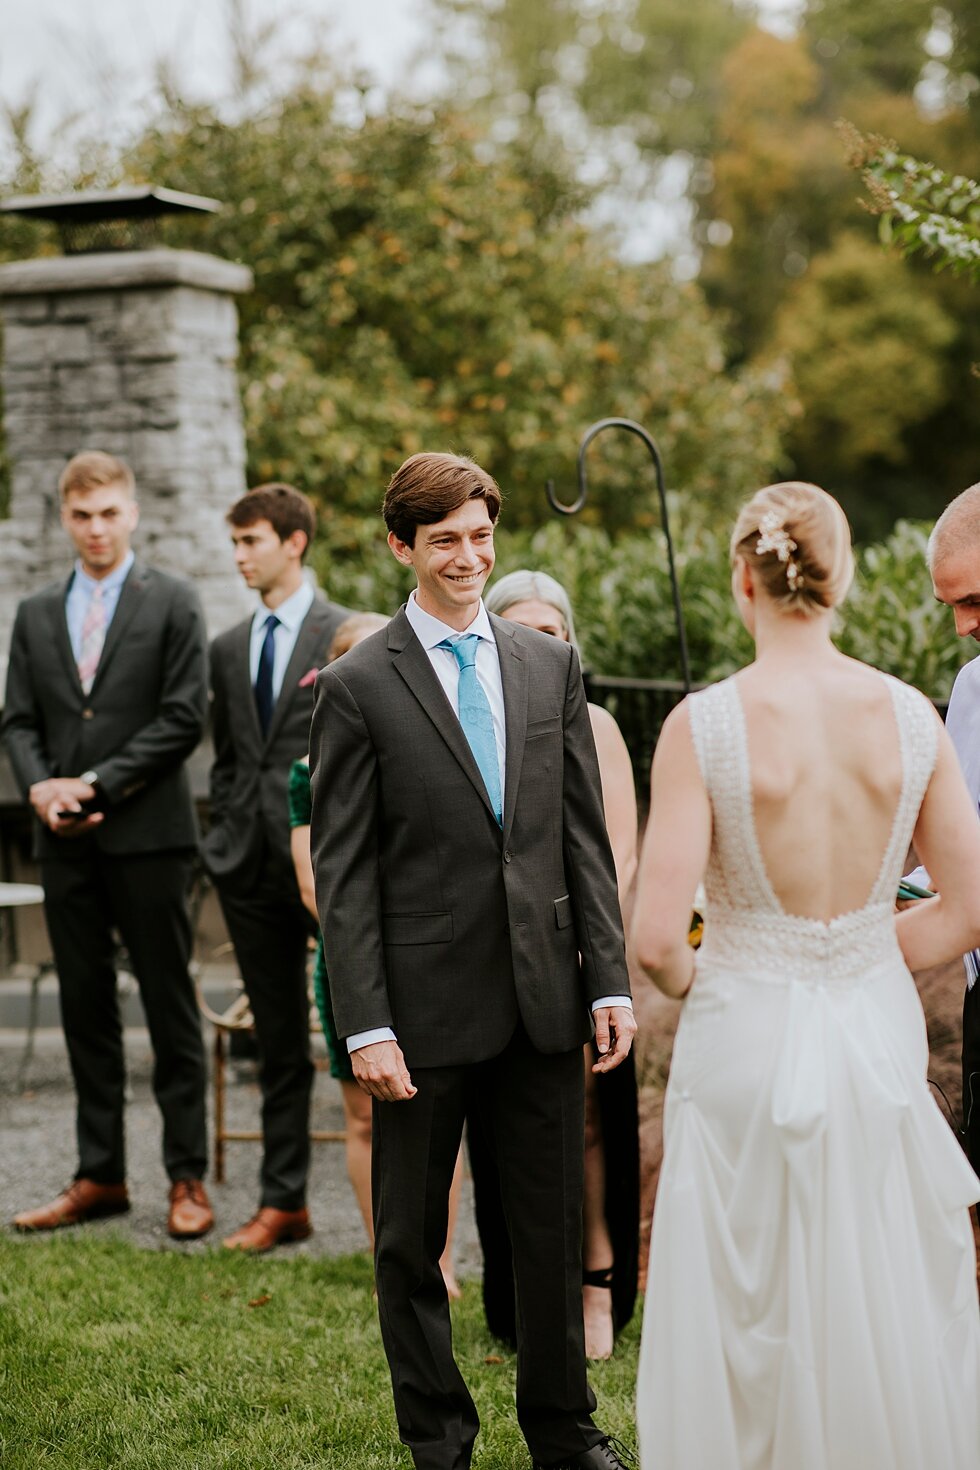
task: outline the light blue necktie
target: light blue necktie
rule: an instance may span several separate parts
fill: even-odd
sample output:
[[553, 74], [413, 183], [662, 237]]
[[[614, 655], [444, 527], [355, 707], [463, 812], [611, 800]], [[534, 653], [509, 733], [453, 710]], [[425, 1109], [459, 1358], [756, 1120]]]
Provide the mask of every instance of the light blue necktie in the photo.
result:
[[459, 720], [481, 774], [498, 823], [502, 826], [502, 805], [498, 754], [492, 714], [488, 698], [477, 676], [476, 659], [480, 637], [476, 634], [468, 634], [457, 640], [443, 640], [437, 647], [449, 649], [455, 657], [459, 668], [458, 698]]

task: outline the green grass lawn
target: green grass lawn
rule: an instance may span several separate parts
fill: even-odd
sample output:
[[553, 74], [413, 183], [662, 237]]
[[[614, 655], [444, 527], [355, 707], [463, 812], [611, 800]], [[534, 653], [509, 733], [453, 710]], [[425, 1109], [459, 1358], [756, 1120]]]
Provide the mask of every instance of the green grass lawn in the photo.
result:
[[[366, 1256], [334, 1260], [248, 1258], [221, 1254], [188, 1255], [140, 1250], [121, 1240], [68, 1234], [42, 1239], [0, 1238], [0, 1462], [6, 1470], [289, 1470], [311, 1467], [408, 1470], [411, 1458], [398, 1441]], [[469, 1282], [454, 1313], [456, 1351], [483, 1420], [474, 1466], [482, 1470], [523, 1470], [531, 1465], [513, 1411], [514, 1359], [490, 1338], [483, 1322], [478, 1283]], [[597, 1423], [633, 1444], [633, 1394], [639, 1326], [635, 1319], [610, 1362], [594, 1366], [591, 1379], [599, 1400]]]

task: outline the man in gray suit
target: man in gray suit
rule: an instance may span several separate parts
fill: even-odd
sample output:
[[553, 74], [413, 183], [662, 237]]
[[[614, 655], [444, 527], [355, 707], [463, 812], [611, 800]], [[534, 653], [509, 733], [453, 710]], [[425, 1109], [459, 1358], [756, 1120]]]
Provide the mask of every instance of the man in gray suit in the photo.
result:
[[581, 1470], [616, 1470], [622, 1463], [612, 1442], [591, 1421], [595, 1403], [586, 1379], [582, 1309], [583, 1046], [594, 1018], [602, 1072], [622, 1062], [634, 1034], [614, 866], [605, 830], [597, 761], [577, 657], [571, 645], [486, 614], [480, 595], [494, 564], [493, 537], [501, 496], [493, 479], [471, 460], [448, 454], [420, 454], [405, 462], [389, 484], [384, 507], [390, 549], [417, 577], [417, 589], [391, 623], [320, 674], [311, 739], [313, 849], [326, 963], [336, 1020], [360, 1084], [375, 1098], [373, 1179], [380, 1316], [400, 1431], [420, 1470], [463, 1470], [470, 1462], [479, 1417], [452, 1354], [448, 1301], [438, 1263], [446, 1238], [448, 1193], [467, 1106], [479, 1107], [496, 1159], [512, 1243], [517, 1296], [519, 1421], [536, 1465]]
[[325, 662], [331, 639], [348, 611], [317, 596], [302, 570], [316, 524], [310, 500], [289, 485], [271, 484], [256, 487], [235, 503], [228, 515], [237, 564], [246, 583], [260, 595], [255, 615], [215, 639], [211, 650], [212, 712], [215, 759], [211, 774], [211, 825], [202, 850], [213, 877], [254, 1017], [260, 1056], [263, 1144], [259, 1209], [254, 1217], [224, 1241], [226, 1247], [259, 1253], [284, 1241], [305, 1239], [311, 1231], [306, 1199], [309, 1152], [309, 1105], [314, 1070], [310, 1054], [307, 966], [311, 922], [302, 903], [291, 858], [287, 788], [291, 763], [307, 754], [316, 674]]
[[198, 836], [185, 762], [203, 734], [207, 703], [205, 628], [198, 597], [185, 582], [147, 567], [134, 557], [129, 541], [138, 519], [132, 472], [122, 460], [95, 451], [72, 458], [60, 478], [62, 522], [78, 554], [72, 576], [26, 599], [18, 608], [12, 637], [2, 730], [15, 777], [39, 820], [36, 848], [45, 892], [45, 913], [59, 979], [62, 1018], [77, 1094], [78, 1171], [71, 1186], [47, 1206], [17, 1216], [14, 1224], [23, 1231], [49, 1229], [127, 1210], [123, 1125], [125, 1070], [115, 971], [115, 932], [122, 936], [138, 983], [154, 1052], [153, 1088], [163, 1117], [163, 1160], [171, 1181], [168, 1229], [175, 1238], [195, 1238], [210, 1229], [214, 1219], [201, 1181], [206, 1168], [205, 1068], [199, 1016], [188, 968], [192, 934], [185, 900]]

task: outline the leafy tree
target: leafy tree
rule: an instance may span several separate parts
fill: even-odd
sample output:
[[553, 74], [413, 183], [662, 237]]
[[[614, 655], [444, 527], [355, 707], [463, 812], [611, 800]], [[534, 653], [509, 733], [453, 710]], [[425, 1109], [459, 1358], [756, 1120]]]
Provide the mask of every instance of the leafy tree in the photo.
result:
[[[820, 255], [780, 314], [771, 341], [772, 349], [792, 360], [802, 409], [791, 430], [789, 446], [797, 463], [816, 466], [832, 488], [845, 487], [844, 503], [863, 534], [885, 532], [896, 514], [884, 470], [907, 465], [911, 454], [907, 429], [928, 420], [944, 400], [947, 389], [942, 353], [957, 334], [956, 324], [929, 293], [909, 294], [907, 270], [898, 258], [883, 257], [878, 247], [856, 234], [841, 234], [831, 249]], [[854, 463], [878, 465], [883, 503], [872, 491], [855, 503], [846, 489]]]
[[880, 217], [880, 236], [885, 244], [894, 243], [905, 256], [921, 254], [934, 263], [937, 269], [949, 268], [954, 274], [962, 274], [975, 283], [980, 282], [980, 183], [963, 175], [950, 175], [932, 164], [898, 152], [895, 145], [875, 136], [865, 138], [853, 128], [843, 123], [840, 128], [846, 144], [849, 164], [860, 170], [868, 191], [870, 211]]
[[[814, 297], [803, 289], [823, 258], [846, 248], [841, 239], [868, 226], [834, 132], [835, 119], [846, 114], [864, 131], [902, 139], [902, 149], [980, 178], [980, 25], [975, 0], [954, 0], [939, 9], [929, 0], [806, 0], [792, 37], [761, 29], [753, 8], [720, 0], [599, 4], [589, 0], [542, 0], [532, 8], [510, 0], [441, 0], [475, 28], [494, 63], [484, 70], [481, 49], [472, 43], [458, 78], [463, 91], [481, 81], [485, 107], [520, 101], [536, 129], [578, 136], [614, 180], [617, 161], [640, 193], [649, 193], [667, 160], [686, 166], [688, 208], [701, 261], [700, 282], [725, 331], [730, 364], [781, 362], [803, 411], [791, 437], [796, 473], [818, 481], [827, 474], [829, 448], [838, 482], [865, 533], [879, 531], [884, 510], [926, 515], [969, 481], [980, 392], [969, 377], [969, 365], [980, 356], [980, 324], [962, 281], [936, 277], [913, 262], [888, 278], [904, 300], [932, 305], [931, 318], [955, 322], [956, 332], [920, 333], [915, 340], [931, 361], [913, 374], [900, 397], [913, 400], [918, 383], [927, 385], [922, 398], [901, 404], [897, 451], [882, 460], [860, 421], [868, 392], [843, 390], [835, 417], [848, 431], [830, 445], [806, 427], [824, 420], [823, 369], [791, 354], [786, 318]], [[848, 312], [820, 341], [843, 341]], [[803, 331], [792, 338], [794, 351], [804, 352], [811, 339]]]
[[911, 95], [920, 77], [924, 60], [923, 39], [932, 28], [935, 7], [932, 0], [808, 0], [802, 30], [818, 55], [826, 59], [828, 76], [835, 92], [860, 90], [870, 85], [889, 93]]
[[[717, 79], [721, 61], [752, 22], [748, 9], [730, 0], [634, 0], [629, 5], [598, 0], [482, 0], [433, 0], [433, 10], [443, 21], [443, 33], [460, 91], [471, 95], [477, 77], [484, 79], [476, 94], [519, 116], [527, 115], [546, 128], [568, 128], [570, 108], [579, 128], [609, 129], [619, 138], [626, 134], [640, 150], [658, 160], [679, 149], [702, 155], [711, 144], [717, 99]], [[461, 38], [454, 55], [453, 37]]]
[[[659, 535], [626, 534], [613, 539], [601, 528], [554, 522], [535, 531], [511, 526], [507, 506], [497, 538], [497, 576], [521, 566], [549, 571], [563, 582], [573, 603], [586, 666], [597, 674], [675, 680], [681, 675], [664, 540]], [[973, 654], [972, 644], [956, 637], [949, 612], [934, 599], [924, 557], [929, 524], [901, 521], [884, 540], [858, 551], [856, 580], [840, 616], [836, 640], [843, 651], [911, 682], [935, 699], [947, 699], [955, 673]], [[729, 522], [694, 525], [676, 499], [672, 506], [672, 524], [693, 678], [699, 684], [727, 676], [752, 659], [752, 644], [738, 618], [731, 595], [728, 543]], [[348, 604], [391, 611], [403, 600], [411, 584], [384, 545], [380, 523], [361, 523], [359, 540], [331, 531], [314, 548], [314, 561], [333, 593]]]
[[[727, 505], [772, 472], [789, 403], [780, 383], [759, 372], [726, 373], [721, 338], [697, 287], [678, 285], [665, 267], [631, 266], [617, 260], [603, 234], [577, 217], [584, 193], [556, 149], [548, 161], [496, 145], [456, 112], [398, 106], [356, 125], [341, 122], [331, 93], [306, 87], [281, 97], [275, 106], [230, 123], [209, 110], [173, 107], [128, 156], [126, 170], [230, 201], [220, 219], [173, 227], [170, 235], [245, 261], [255, 271], [256, 291], [243, 302], [242, 344], [250, 475], [287, 477], [316, 495], [331, 514], [374, 512], [385, 480], [404, 456], [426, 446], [459, 447], [491, 466], [511, 499], [510, 520], [535, 524], [547, 514], [542, 491], [548, 477], [571, 480], [577, 439], [588, 422], [612, 411], [640, 419], [658, 435], [673, 484], [705, 506]], [[594, 513], [614, 528], [648, 518], [646, 493], [634, 495], [639, 453], [609, 445]]]

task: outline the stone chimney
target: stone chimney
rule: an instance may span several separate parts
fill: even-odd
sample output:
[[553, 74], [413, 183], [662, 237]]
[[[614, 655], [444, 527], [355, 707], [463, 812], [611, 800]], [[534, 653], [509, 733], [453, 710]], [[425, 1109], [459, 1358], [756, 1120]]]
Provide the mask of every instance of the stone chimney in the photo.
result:
[[252, 288], [249, 269], [208, 254], [141, 245], [161, 212], [220, 208], [216, 201], [145, 187], [69, 197], [9, 200], [0, 209], [59, 222], [68, 254], [0, 265], [0, 318], [3, 328], [3, 383], [6, 448], [12, 468], [10, 519], [0, 522], [0, 655], [4, 668], [16, 602], [71, 568], [71, 548], [59, 524], [57, 481], [66, 460], [82, 449], [100, 449], [123, 457], [134, 469], [142, 517], [134, 545], [155, 566], [190, 578], [200, 591], [211, 634], [242, 617], [251, 604], [233, 564], [224, 513], [245, 488], [245, 447], [236, 371], [238, 322], [235, 296]]

